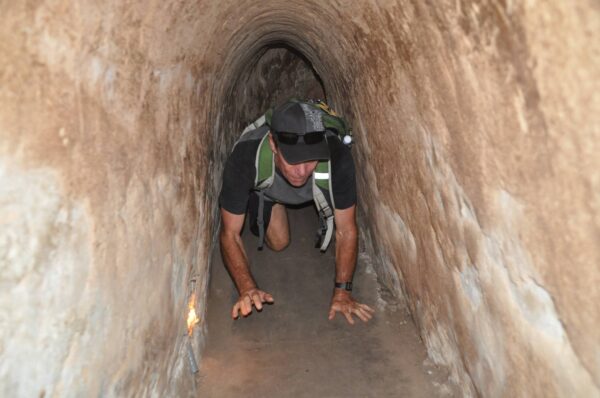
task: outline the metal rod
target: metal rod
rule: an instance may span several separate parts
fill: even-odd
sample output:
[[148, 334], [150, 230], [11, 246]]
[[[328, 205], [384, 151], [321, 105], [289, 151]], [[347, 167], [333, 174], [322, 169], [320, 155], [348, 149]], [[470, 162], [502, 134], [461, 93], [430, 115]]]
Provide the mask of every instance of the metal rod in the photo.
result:
[[187, 355], [190, 367], [191, 373], [194, 374], [198, 372], [199, 371], [195, 356], [191, 342], [190, 338], [187, 338], [187, 345], [186, 343], [187, 349]]

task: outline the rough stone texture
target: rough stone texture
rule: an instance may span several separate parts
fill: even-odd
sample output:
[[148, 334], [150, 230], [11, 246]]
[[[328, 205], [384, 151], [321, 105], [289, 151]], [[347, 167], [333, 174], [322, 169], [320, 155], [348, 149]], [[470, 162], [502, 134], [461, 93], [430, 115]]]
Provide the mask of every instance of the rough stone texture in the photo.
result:
[[[240, 127], [291, 90], [291, 82], [278, 77], [309, 76], [310, 68], [285, 51], [284, 45], [304, 55], [321, 79], [329, 100], [355, 126], [364, 242], [380, 260], [379, 277], [407, 301], [432, 359], [447, 365], [466, 395], [499, 396], [600, 396], [600, 248], [600, 126], [599, 9], [597, 1], [413, 1], [266, 1], [144, 2], [2, 2], [0, 12], [0, 393], [7, 396], [118, 395], [179, 395], [191, 386], [182, 352], [188, 280], [196, 276], [202, 314], [220, 171]], [[293, 90], [319, 91], [309, 78]]]
[[3, 2], [0, 8], [0, 146], [1, 171], [0, 176], [0, 396], [99, 396], [164, 395], [159, 392], [174, 389], [187, 373], [181, 351], [189, 278], [193, 272], [206, 275], [209, 234], [199, 232], [211, 227], [205, 213], [210, 203], [204, 188], [208, 148], [201, 145], [199, 103], [201, 98], [199, 60], [183, 60], [182, 55], [193, 58], [192, 45], [176, 38], [194, 37], [192, 25], [182, 24], [180, 33], [162, 29], [187, 13], [183, 8], [169, 13], [159, 8], [120, 2], [98, 8], [91, 4]]

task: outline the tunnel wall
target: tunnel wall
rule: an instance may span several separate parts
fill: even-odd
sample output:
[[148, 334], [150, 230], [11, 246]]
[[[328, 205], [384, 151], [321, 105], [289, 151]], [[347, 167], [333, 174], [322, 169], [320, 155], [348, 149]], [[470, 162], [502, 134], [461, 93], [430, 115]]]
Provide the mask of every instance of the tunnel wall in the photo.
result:
[[0, 396], [163, 396], [191, 381], [182, 347], [191, 277], [202, 274], [196, 289], [202, 294], [205, 285], [210, 236], [211, 223], [205, 187], [209, 143], [199, 131], [203, 79], [201, 49], [197, 42], [201, 11], [193, 6], [197, 19], [191, 19], [190, 8], [131, 3], [49, 2], [3, 2], [0, 6], [0, 272]]
[[[362, 134], [358, 141], [364, 216], [375, 251], [384, 265], [382, 275], [394, 290], [403, 291], [432, 358], [451, 367], [453, 376], [465, 390], [483, 396], [597, 396], [600, 381], [598, 292], [598, 161], [597, 152], [598, 98], [591, 86], [598, 85], [598, 48], [587, 40], [598, 30], [598, 13], [586, 19], [584, 6], [532, 3], [524, 5], [496, 2], [461, 2], [433, 8], [407, 5], [369, 13], [362, 30], [369, 44], [352, 52], [361, 68], [359, 83], [346, 98], [356, 98], [352, 111]], [[381, 87], [389, 87], [385, 96], [376, 94]]]
[[[354, 124], [357, 143], [353, 150], [359, 172], [361, 234], [365, 245], [378, 262], [377, 272], [384, 285], [406, 301], [433, 361], [450, 367], [451, 377], [467, 396], [598, 396], [600, 379], [599, 248], [599, 91], [597, 3], [470, 1], [285, 2], [272, 0], [259, 2], [152, 3], [118, 2], [99, 4], [50, 2], [0, 5], [0, 211], [2, 215], [0, 237], [1, 395], [183, 395], [194, 391], [183, 357], [184, 321], [190, 279], [196, 277], [202, 315], [219, 180], [223, 162], [245, 118], [271, 101], [244, 87], [277, 88], [256, 80], [275, 69], [254, 69], [265, 46], [284, 43], [305, 55], [323, 81], [330, 102]], [[193, 342], [197, 350], [202, 344], [202, 323]]]

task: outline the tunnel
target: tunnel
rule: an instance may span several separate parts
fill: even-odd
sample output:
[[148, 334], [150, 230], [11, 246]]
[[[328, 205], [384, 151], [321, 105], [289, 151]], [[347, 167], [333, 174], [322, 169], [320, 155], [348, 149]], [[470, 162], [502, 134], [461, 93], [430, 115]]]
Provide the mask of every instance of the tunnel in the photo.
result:
[[[600, 67], [600, 15], [597, 1], [470, 1], [248, 1], [79, 2], [49, 1], [0, 3], [0, 393], [3, 397], [120, 396], [222, 396], [216, 388], [205, 394], [206, 374], [218, 352], [212, 336], [243, 338], [242, 328], [269, 329], [269, 319], [287, 309], [278, 303], [246, 319], [211, 322], [215, 289], [221, 289], [227, 306], [235, 293], [232, 281], [214, 276], [224, 271], [218, 255], [219, 195], [224, 164], [243, 128], [270, 108], [290, 97], [321, 98], [347, 119], [353, 130], [358, 200], [359, 258], [357, 267], [363, 300], [377, 309], [372, 322], [353, 326], [323, 321], [332, 340], [368, 336], [379, 327], [386, 327], [385, 349], [372, 350], [366, 366], [385, 370], [386, 379], [353, 380], [362, 390], [324, 390], [306, 374], [293, 376], [296, 394], [284, 389], [285, 381], [250, 377], [245, 383], [274, 383], [272, 396], [373, 396], [384, 383], [410, 382], [411, 372], [392, 377], [394, 361], [410, 351], [396, 335], [412, 334], [416, 344], [413, 368], [430, 390], [387, 390], [387, 396], [600, 397]], [[314, 277], [332, 282], [331, 267], [322, 273], [297, 273], [306, 284]], [[252, 240], [246, 247], [250, 257], [279, 254], [257, 251]], [[223, 374], [253, 363], [227, 363], [224, 358]], [[292, 228], [307, 217], [294, 211]], [[333, 262], [331, 249], [321, 262]], [[441, 377], [434, 386], [428, 372]], [[189, 331], [185, 320], [196, 314]], [[294, 245], [304, 235], [292, 233]], [[278, 368], [293, 360], [284, 356]]]

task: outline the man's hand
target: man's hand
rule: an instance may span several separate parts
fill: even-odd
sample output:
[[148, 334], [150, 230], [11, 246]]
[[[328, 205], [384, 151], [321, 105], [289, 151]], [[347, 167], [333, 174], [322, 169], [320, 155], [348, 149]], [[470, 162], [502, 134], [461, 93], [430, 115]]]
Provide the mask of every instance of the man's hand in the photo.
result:
[[251, 288], [241, 293], [239, 299], [233, 307], [232, 312], [232, 318], [235, 319], [239, 318], [240, 311], [242, 316], [247, 317], [252, 311], [252, 306], [256, 307], [257, 311], [261, 311], [265, 302], [270, 303], [274, 303], [273, 297], [269, 294], [256, 288]]
[[329, 320], [333, 320], [337, 312], [341, 312], [346, 318], [348, 322], [353, 325], [354, 321], [351, 314], [354, 314], [364, 322], [368, 322], [373, 316], [371, 315], [376, 311], [367, 305], [359, 303], [354, 300], [349, 293], [342, 291], [336, 291], [331, 302], [329, 316]]

